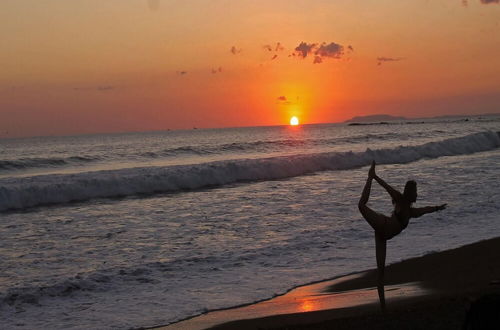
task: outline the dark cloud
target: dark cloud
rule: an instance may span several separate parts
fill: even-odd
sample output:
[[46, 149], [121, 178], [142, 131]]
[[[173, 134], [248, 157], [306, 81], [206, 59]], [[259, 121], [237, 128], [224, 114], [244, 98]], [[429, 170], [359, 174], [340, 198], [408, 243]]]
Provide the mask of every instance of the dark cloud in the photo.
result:
[[230, 52], [234, 55], [236, 55], [242, 52], [242, 49], [238, 49], [236, 46], [232, 46], [230, 49]]
[[176, 74], [181, 75], [185, 75], [189, 72], [185, 71], [176, 71]]
[[276, 99], [278, 104], [283, 105], [288, 105], [295, 104], [299, 103], [299, 96], [294, 97], [290, 98], [289, 98], [285, 96], [280, 96]]
[[289, 105], [293, 103], [285, 96], [280, 96], [277, 98], [277, 102], [280, 104], [285, 105]]
[[295, 54], [303, 58], [306, 58], [308, 54], [309, 54], [313, 51], [316, 46], [316, 44], [314, 43], [309, 44], [305, 42], [301, 42], [295, 49]]
[[[480, 3], [483, 4], [487, 5], [488, 4], [500, 4], [500, 0], [480, 0]], [[469, 6], [468, 5], [468, 0], [462, 0], [462, 5], [465, 7]]]
[[263, 49], [270, 52], [274, 51], [277, 52], [284, 51], [285, 49], [283, 45], [279, 42], [278, 42], [274, 45], [267, 44], [263, 46]]
[[380, 65], [385, 62], [391, 62], [400, 61], [404, 59], [405, 58], [398, 57], [400, 58], [384, 57], [378, 57], [377, 60], [377, 65]]
[[[322, 63], [326, 58], [341, 59], [345, 55], [344, 46], [333, 42], [328, 43], [324, 42], [320, 44], [316, 43], [311, 43], [301, 42], [295, 49], [294, 53], [288, 56], [297, 56], [302, 58], [306, 58], [309, 54], [314, 56], [313, 61], [314, 64], [318, 64]], [[351, 53], [354, 49], [350, 44], [346, 49]]]
[[212, 68], [211, 73], [214, 74], [221, 73], [222, 71], [222, 67], [217, 67], [219, 68]]
[[276, 54], [285, 50], [285, 47], [279, 42], [274, 43], [276, 44], [267, 44], [263, 46], [263, 49], [268, 52], [272, 52], [274, 53], [272, 57], [271, 56], [271, 61], [272, 61], [278, 58], [278, 54]]
[[315, 54], [316, 55], [322, 57], [327, 57], [339, 59], [344, 53], [344, 47], [340, 45], [333, 42], [329, 43], [330, 44], [323, 43], [316, 49]]

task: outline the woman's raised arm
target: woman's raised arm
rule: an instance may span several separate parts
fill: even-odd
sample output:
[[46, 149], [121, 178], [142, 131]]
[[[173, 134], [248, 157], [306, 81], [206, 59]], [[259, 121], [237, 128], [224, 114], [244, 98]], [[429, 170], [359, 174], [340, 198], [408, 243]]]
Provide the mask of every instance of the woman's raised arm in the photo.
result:
[[374, 178], [388, 193], [395, 202], [399, 202], [402, 198], [402, 194], [391, 186], [385, 182], [385, 181], [375, 174], [374, 177]]

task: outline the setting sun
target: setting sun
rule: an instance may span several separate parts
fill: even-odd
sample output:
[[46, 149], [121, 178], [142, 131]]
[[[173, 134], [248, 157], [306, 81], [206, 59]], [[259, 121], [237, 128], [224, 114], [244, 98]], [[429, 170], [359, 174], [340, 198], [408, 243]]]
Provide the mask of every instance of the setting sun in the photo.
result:
[[299, 125], [299, 120], [296, 116], [292, 116], [294, 117], [291, 117], [290, 121], [290, 125], [295, 126]]

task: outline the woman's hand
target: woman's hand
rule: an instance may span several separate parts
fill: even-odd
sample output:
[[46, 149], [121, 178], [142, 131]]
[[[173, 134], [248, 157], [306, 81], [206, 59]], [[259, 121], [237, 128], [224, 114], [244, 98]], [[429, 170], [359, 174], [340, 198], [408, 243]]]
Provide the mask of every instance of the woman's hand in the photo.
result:
[[376, 164], [374, 160], [373, 160], [368, 174], [369, 178], [374, 178], [376, 175], [375, 168]]

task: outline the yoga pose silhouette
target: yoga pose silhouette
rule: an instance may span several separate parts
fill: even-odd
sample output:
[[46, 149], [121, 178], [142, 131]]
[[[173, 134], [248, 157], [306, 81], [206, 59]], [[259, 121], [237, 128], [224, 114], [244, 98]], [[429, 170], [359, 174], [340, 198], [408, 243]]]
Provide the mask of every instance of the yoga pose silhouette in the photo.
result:
[[[411, 180], [406, 183], [403, 193], [401, 193], [392, 187], [375, 174], [375, 161], [373, 161], [368, 174], [368, 178], [359, 201], [358, 207], [362, 215], [375, 231], [376, 255], [378, 274], [377, 288], [381, 307], [385, 313], [384, 276], [386, 254], [386, 241], [394, 237], [407, 227], [410, 218], [416, 218], [428, 213], [430, 213], [445, 209], [447, 204], [443, 204], [438, 206], [430, 206], [418, 208], [412, 207], [417, 198], [417, 191], [416, 182]], [[388, 193], [391, 197], [394, 205], [394, 210], [391, 216], [389, 217], [374, 211], [366, 205], [369, 199], [372, 181], [374, 178]]]

